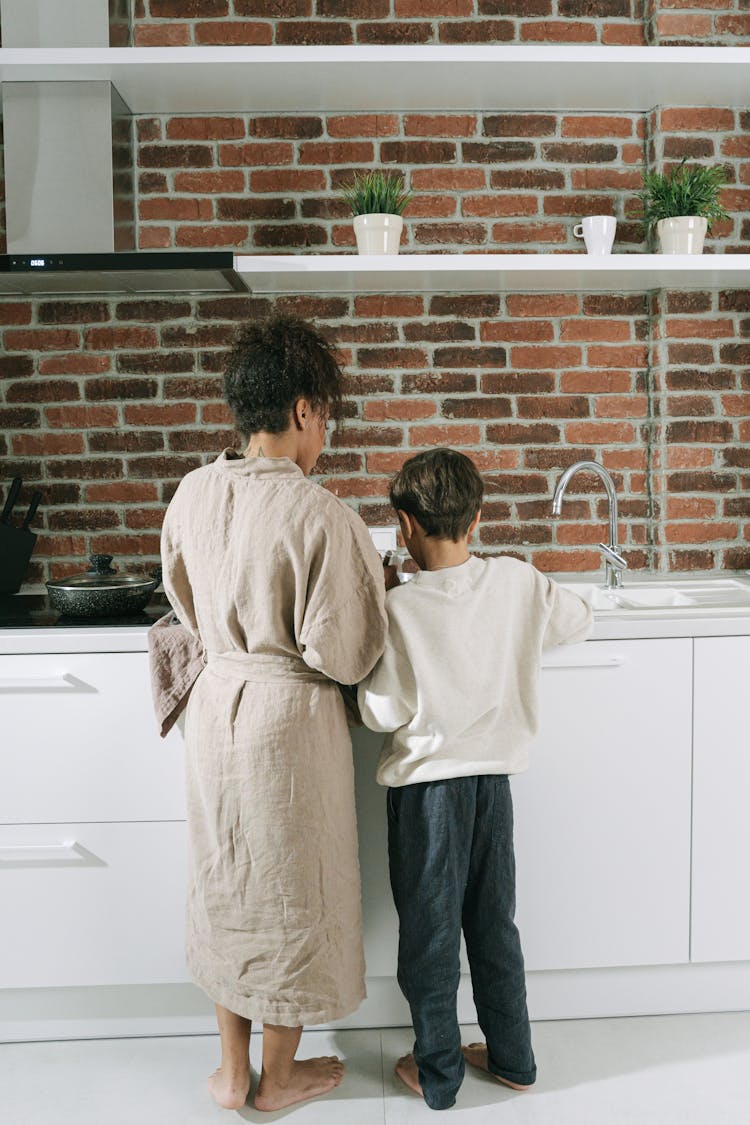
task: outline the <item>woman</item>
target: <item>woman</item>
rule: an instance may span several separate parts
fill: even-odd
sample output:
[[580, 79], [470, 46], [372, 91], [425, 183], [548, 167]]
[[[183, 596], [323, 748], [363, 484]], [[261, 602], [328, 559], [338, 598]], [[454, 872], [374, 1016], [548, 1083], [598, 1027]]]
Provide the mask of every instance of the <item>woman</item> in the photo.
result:
[[193, 980], [215, 1001], [221, 1041], [221, 1064], [208, 1083], [215, 1100], [227, 1109], [243, 1106], [250, 1088], [249, 1039], [252, 1019], [263, 1021], [263, 1065], [254, 1106], [271, 1111], [330, 1090], [342, 1080], [343, 1068], [337, 1057], [295, 1060], [303, 1024], [325, 1023], [355, 1010], [365, 994], [351, 744], [338, 682], [353, 685], [371, 669], [385, 647], [384, 571], [362, 520], [340, 500], [307, 479], [324, 445], [327, 418], [341, 416], [342, 375], [328, 344], [312, 327], [298, 320], [279, 318], [248, 327], [234, 349], [225, 376], [226, 397], [241, 430], [250, 440], [243, 456], [227, 449], [215, 462], [184, 477], [167, 511], [161, 540], [165, 590], [179, 618], [202, 641], [206, 665], [190, 697], [185, 724], [189, 850], [186, 956]]

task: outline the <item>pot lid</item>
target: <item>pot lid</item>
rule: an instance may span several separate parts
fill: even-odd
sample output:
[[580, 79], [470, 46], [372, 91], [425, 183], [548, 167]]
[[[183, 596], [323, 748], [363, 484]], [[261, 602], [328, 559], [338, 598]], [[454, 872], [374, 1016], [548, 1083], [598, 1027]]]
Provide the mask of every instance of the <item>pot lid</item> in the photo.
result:
[[134, 589], [152, 587], [160, 581], [160, 574], [150, 577], [119, 572], [111, 566], [114, 556], [102, 555], [90, 555], [89, 560], [91, 565], [89, 570], [65, 578], [47, 582], [46, 587], [63, 590], [110, 590], [120, 588]]

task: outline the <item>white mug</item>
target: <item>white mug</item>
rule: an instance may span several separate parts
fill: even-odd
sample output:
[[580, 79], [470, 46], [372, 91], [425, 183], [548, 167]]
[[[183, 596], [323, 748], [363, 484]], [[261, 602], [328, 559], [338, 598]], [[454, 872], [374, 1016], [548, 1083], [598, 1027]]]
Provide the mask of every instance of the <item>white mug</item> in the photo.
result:
[[611, 253], [616, 231], [616, 219], [608, 215], [587, 216], [575, 227], [573, 232], [575, 237], [584, 239], [588, 255], [607, 255]]

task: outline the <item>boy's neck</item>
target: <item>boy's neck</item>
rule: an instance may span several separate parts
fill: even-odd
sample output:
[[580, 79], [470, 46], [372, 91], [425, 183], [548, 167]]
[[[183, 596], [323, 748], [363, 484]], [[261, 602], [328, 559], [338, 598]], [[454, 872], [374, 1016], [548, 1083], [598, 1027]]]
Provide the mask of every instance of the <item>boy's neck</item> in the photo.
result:
[[468, 545], [468, 540], [465, 536], [457, 542], [447, 539], [442, 539], [431, 537], [425, 537], [422, 541], [421, 546], [423, 558], [422, 570], [431, 571], [462, 565], [471, 557]]

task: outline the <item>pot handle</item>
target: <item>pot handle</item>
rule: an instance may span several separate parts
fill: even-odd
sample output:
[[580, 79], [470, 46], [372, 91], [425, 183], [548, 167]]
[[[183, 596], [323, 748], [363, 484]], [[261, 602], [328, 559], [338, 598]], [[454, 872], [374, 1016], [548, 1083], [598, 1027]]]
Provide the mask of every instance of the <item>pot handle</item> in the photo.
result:
[[88, 574], [105, 575], [116, 573], [116, 569], [111, 566], [113, 560], [113, 556], [101, 554], [94, 554], [89, 557], [90, 567]]

